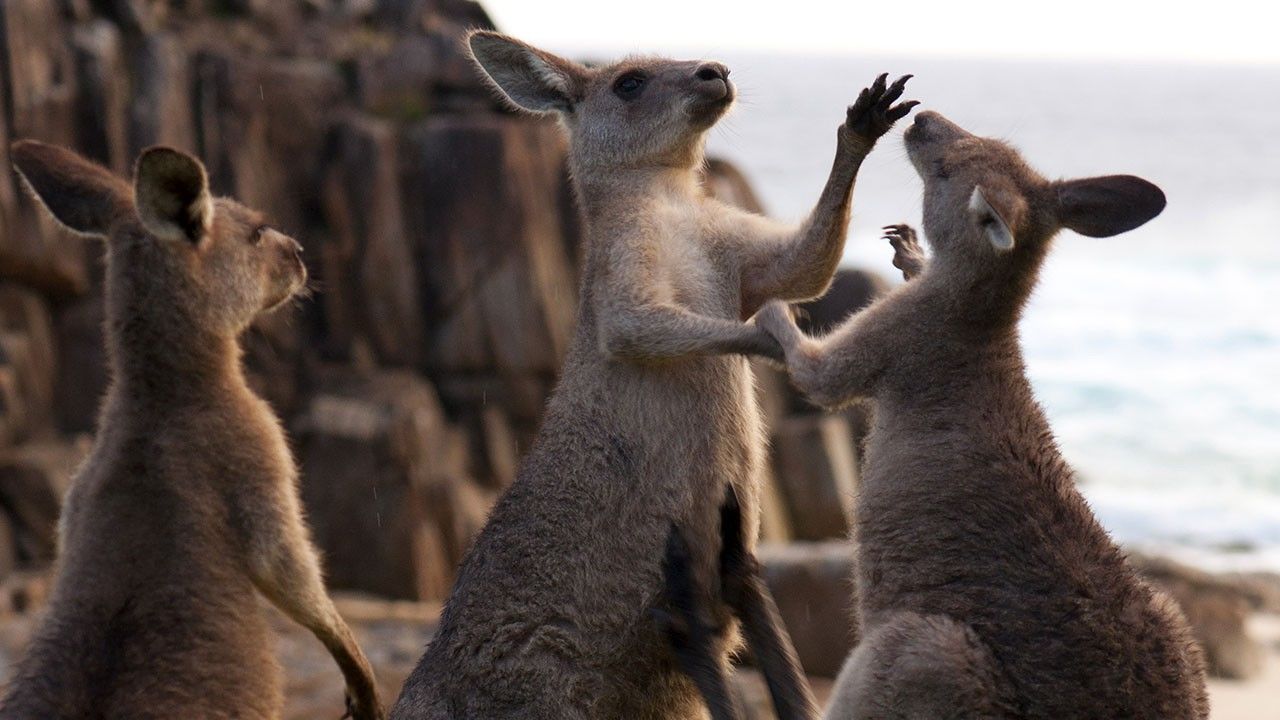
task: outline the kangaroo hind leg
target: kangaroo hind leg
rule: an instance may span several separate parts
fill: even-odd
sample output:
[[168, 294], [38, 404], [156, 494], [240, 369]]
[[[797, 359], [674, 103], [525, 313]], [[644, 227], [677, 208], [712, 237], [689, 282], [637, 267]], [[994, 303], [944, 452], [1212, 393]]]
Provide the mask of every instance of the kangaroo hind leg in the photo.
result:
[[842, 667], [826, 716], [827, 720], [984, 720], [1010, 717], [995, 662], [987, 648], [970, 627], [944, 616], [899, 612], [872, 626]]

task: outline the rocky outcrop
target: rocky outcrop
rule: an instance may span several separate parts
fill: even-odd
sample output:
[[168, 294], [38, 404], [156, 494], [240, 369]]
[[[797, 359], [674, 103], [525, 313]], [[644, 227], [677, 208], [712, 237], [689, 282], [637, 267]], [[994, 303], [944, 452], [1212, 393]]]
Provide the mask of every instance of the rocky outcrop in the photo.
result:
[[0, 574], [48, 565], [61, 493], [84, 446], [76, 438], [92, 432], [106, 377], [101, 331], [100, 248], [59, 230], [19, 191], [6, 156], [10, 140], [26, 136], [70, 146], [124, 174], [140, 148], [157, 143], [172, 144], [205, 158], [215, 190], [265, 210], [274, 223], [303, 242], [318, 296], [263, 320], [244, 339], [252, 381], [297, 434], [304, 496], [334, 584], [405, 599], [440, 599], [495, 493], [511, 481], [521, 444], [533, 431], [573, 320], [573, 228], [560, 140], [554, 127], [502, 112], [473, 72], [459, 45], [466, 28], [492, 26], [479, 5], [461, 0], [396, 1], [168, 2], [129, 0], [95, 3], [14, 0], [0, 9], [0, 314]]
[[1168, 559], [1134, 553], [1128, 559], [1148, 580], [1174, 598], [1182, 609], [1204, 651], [1210, 676], [1239, 680], [1256, 676], [1261, 669], [1264, 654], [1263, 649], [1247, 632], [1247, 622], [1254, 609], [1256, 596], [1250, 587], [1226, 577], [1219, 577]]
[[859, 637], [854, 606], [853, 547], [843, 540], [817, 543], [801, 542], [785, 544], [766, 543], [761, 545], [758, 552], [766, 582], [775, 599], [784, 625], [791, 636], [802, 667], [810, 675], [834, 678]]

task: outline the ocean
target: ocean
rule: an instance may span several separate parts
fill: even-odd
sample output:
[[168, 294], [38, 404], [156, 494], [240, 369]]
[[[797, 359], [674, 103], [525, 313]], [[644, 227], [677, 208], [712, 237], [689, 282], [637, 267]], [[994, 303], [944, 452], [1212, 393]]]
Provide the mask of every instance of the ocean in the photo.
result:
[[[1093, 510], [1121, 542], [1216, 568], [1280, 570], [1280, 138], [1280, 67], [1089, 64], [902, 57], [777, 57], [720, 53], [742, 95], [737, 109], [711, 133], [709, 153], [731, 160], [748, 175], [772, 215], [799, 221], [815, 201], [830, 167], [836, 133], [846, 106], [879, 71], [916, 74], [907, 94], [976, 133], [1009, 140], [1049, 178], [1132, 172], [1163, 187], [1170, 202], [1163, 215], [1137, 231], [1104, 240], [1063, 233], [1058, 238], [1021, 328], [1031, 379]], [[894, 222], [919, 223], [921, 186], [902, 149], [900, 131], [909, 120], [880, 143], [859, 174], [845, 261], [897, 277], [879, 227]]]

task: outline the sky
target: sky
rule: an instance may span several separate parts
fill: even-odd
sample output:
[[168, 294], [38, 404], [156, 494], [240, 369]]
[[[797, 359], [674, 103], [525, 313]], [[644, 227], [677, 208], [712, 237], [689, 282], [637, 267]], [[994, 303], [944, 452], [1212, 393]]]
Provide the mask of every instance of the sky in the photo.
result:
[[938, 55], [1151, 62], [1280, 64], [1279, 8], [1264, 0], [1217, 0], [1213, 2], [1106, 0], [1067, 0], [1054, 3], [1031, 0], [783, 0], [769, 3], [741, 0], [481, 0], [501, 30], [551, 49], [629, 51], [689, 49], [805, 53]]

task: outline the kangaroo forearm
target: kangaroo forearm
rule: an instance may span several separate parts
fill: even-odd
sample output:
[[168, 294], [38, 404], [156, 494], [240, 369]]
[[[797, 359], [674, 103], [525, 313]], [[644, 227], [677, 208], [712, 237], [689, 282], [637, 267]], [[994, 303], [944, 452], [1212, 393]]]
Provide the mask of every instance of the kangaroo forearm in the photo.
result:
[[736, 610], [740, 619], [750, 647], [769, 688], [777, 717], [781, 720], [809, 720], [818, 716], [817, 706], [789, 636], [785, 630], [779, 613], [771, 595], [761, 579], [757, 577], [745, 585], [745, 591]]
[[630, 360], [660, 360], [692, 355], [731, 354], [768, 354], [768, 339], [755, 327], [740, 322], [696, 314], [676, 307], [661, 305], [652, 305], [617, 314], [609, 319], [603, 334], [604, 349], [610, 356]]
[[375, 706], [378, 702], [376, 685], [372, 668], [367, 658], [361, 650], [349, 628], [334, 609], [329, 621], [311, 630], [322, 642], [340, 669], [347, 687], [353, 696], [364, 705]]
[[824, 266], [829, 264], [833, 270], [843, 251], [843, 241], [848, 224], [856, 178], [870, 148], [848, 137], [842, 129], [838, 136], [836, 154], [830, 174], [818, 201], [800, 231], [799, 248], [813, 250]]
[[805, 357], [795, 362], [789, 361], [789, 368], [794, 382], [813, 402], [829, 410], [839, 408], [871, 395], [875, 364], [865, 340], [855, 332], [848, 335], [811, 344]]
[[265, 523], [253, 546], [251, 562], [252, 577], [259, 590], [281, 611], [314, 634], [328, 650], [343, 674], [350, 700], [354, 702], [354, 717], [362, 720], [381, 717], [382, 710], [371, 666], [326, 591], [316, 553], [301, 526], [301, 518], [288, 513], [274, 523]]
[[852, 197], [857, 175], [864, 156], [851, 154], [841, 143], [830, 175], [818, 202], [799, 231], [782, 265], [790, 270], [790, 277], [786, 278], [782, 297], [789, 300], [807, 299], [821, 293], [829, 283], [843, 254], [845, 240], [851, 213]]
[[864, 150], [854, 147], [842, 134], [830, 174], [818, 201], [808, 217], [792, 235], [783, 239], [759, 258], [744, 274], [744, 282], [750, 302], [758, 303], [768, 299], [804, 300], [820, 295], [827, 287], [841, 259], [851, 212], [852, 196], [857, 174], [866, 155]]
[[785, 304], [780, 301], [772, 301], [763, 308], [753, 321], [780, 344], [784, 352], [786, 365], [792, 383], [813, 402], [827, 408], [833, 408], [869, 394], [880, 365], [877, 346], [870, 336], [869, 324], [862, 321], [865, 315], [859, 313], [835, 331], [821, 339], [811, 338], [798, 328]]

